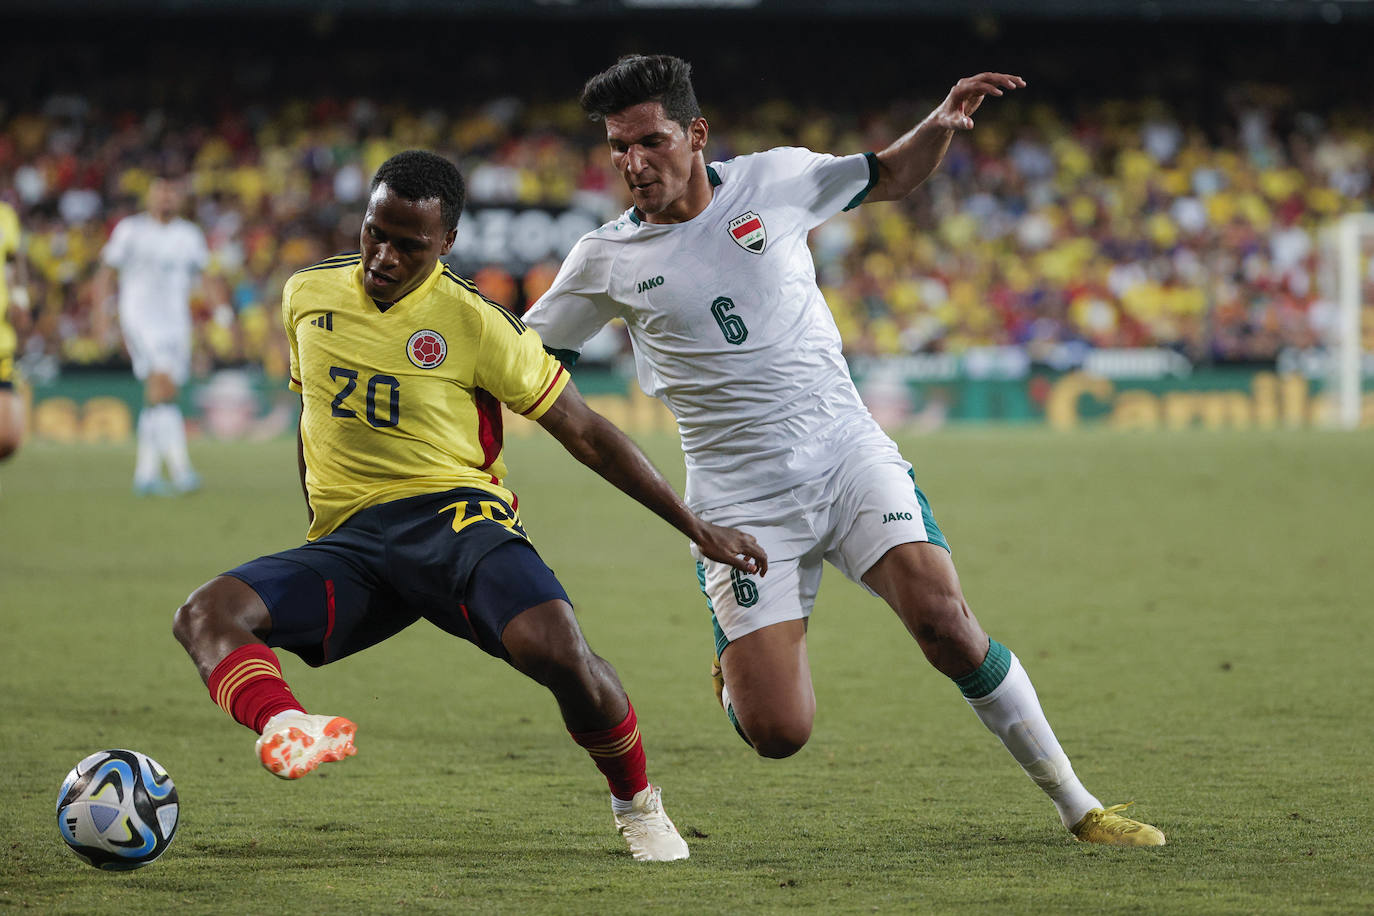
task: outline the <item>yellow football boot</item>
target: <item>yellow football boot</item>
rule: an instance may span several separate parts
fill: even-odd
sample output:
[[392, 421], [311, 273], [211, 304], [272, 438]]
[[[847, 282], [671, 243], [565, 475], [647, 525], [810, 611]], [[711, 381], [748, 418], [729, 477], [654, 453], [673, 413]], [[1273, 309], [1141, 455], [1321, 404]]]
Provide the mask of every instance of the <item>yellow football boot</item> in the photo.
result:
[[1158, 828], [1123, 816], [1119, 813], [1134, 803], [1126, 803], [1092, 810], [1072, 828], [1072, 832], [1079, 841], [1118, 846], [1162, 846], [1166, 844], [1166, 838]]

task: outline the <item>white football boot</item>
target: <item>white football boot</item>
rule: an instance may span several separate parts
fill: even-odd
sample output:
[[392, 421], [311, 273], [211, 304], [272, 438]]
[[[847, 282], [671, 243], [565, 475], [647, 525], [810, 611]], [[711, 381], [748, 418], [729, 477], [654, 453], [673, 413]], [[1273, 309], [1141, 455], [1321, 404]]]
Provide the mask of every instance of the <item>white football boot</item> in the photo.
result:
[[633, 809], [627, 813], [614, 815], [614, 821], [618, 831], [627, 841], [634, 859], [638, 861], [669, 861], [689, 858], [689, 848], [662, 807], [660, 787], [650, 785], [634, 795], [632, 801]]
[[298, 711], [288, 711], [271, 717], [256, 744], [256, 752], [263, 766], [270, 772], [283, 779], [297, 779], [316, 769], [321, 763], [341, 760], [356, 753], [354, 741], [357, 726], [346, 718], [324, 715], [312, 715]]

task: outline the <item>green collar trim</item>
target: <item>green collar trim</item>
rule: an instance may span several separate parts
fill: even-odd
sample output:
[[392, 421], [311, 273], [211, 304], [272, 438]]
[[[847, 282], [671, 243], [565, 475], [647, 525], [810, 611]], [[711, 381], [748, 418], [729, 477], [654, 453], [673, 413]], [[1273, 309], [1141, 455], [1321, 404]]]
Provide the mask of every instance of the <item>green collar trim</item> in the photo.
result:
[[[708, 179], [712, 188], [718, 187], [722, 184], [722, 180], [719, 174], [709, 164], [706, 168]], [[629, 219], [636, 225], [641, 225], [643, 221], [635, 207], [631, 207], [627, 214]]]

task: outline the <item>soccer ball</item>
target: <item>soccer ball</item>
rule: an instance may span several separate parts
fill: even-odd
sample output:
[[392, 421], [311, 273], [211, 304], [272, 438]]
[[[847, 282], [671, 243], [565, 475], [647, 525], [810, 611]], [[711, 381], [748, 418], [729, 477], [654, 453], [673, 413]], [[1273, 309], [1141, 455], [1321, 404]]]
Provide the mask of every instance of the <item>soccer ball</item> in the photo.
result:
[[160, 856], [172, 842], [178, 823], [178, 794], [168, 773], [155, 761], [141, 753], [121, 748], [97, 752], [79, 761], [62, 783], [56, 808], [58, 828], [63, 839], [78, 856], [91, 865], [105, 870], [131, 870], [147, 865]]

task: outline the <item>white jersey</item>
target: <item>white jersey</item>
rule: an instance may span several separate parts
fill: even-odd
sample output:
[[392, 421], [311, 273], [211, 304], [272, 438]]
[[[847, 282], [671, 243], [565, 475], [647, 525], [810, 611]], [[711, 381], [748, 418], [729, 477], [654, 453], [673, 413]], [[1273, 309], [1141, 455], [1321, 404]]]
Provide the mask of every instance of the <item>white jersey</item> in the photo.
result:
[[569, 254], [551, 288], [523, 317], [551, 350], [575, 352], [609, 320], [621, 316], [629, 329], [640, 386], [664, 402], [677, 419], [687, 470], [686, 500], [696, 512], [779, 492], [842, 462], [849, 447], [864, 442], [891, 444], [863, 405], [842, 356], [840, 335], [817, 285], [806, 234], [828, 217], [859, 204], [876, 180], [877, 160], [868, 153], [838, 158], [797, 148], [780, 148], [709, 165], [714, 198], [700, 214], [683, 223], [657, 224], [641, 221], [633, 210], [583, 237]]
[[163, 224], [145, 212], [120, 220], [102, 252], [102, 262], [119, 271], [118, 307], [121, 324], [126, 328], [156, 329], [169, 334], [189, 334], [191, 326], [189, 308], [191, 289], [197, 277], [208, 265], [209, 255], [205, 237], [197, 225], [176, 217]]

